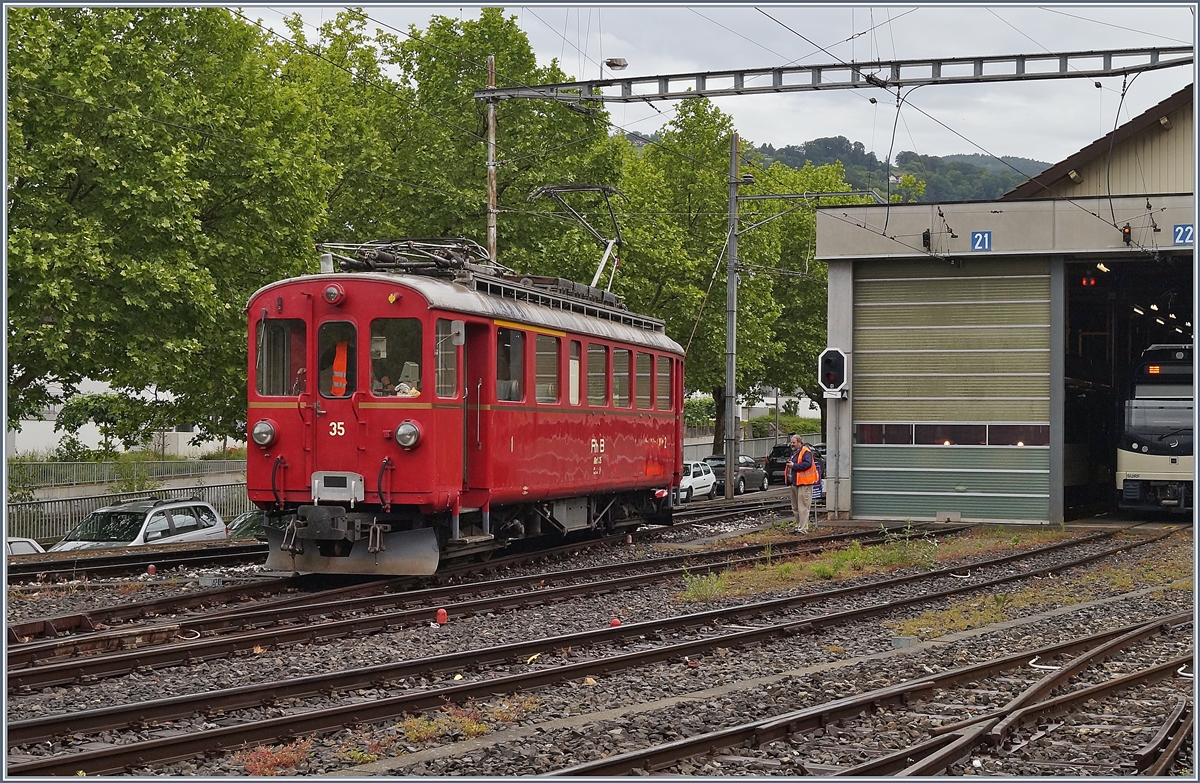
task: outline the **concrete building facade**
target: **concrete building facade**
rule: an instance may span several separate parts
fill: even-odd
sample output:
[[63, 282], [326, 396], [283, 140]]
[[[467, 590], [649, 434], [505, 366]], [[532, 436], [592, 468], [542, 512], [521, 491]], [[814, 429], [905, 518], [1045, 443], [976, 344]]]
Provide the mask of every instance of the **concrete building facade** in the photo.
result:
[[1190, 86], [994, 202], [821, 207], [817, 214], [817, 258], [829, 266], [829, 344], [849, 356], [847, 398], [830, 400], [827, 503], [859, 519], [964, 519], [1056, 522], [1102, 510], [1113, 496], [1112, 472], [1121, 393], [1131, 361], [1152, 342], [1193, 342], [1194, 154], [1193, 91]]

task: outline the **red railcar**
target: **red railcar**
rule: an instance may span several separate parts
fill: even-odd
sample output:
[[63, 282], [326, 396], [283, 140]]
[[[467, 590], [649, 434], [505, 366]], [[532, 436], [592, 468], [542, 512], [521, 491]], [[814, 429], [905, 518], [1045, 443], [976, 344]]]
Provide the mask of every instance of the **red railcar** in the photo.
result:
[[326, 254], [322, 273], [285, 280], [261, 288], [249, 301], [249, 372], [247, 484], [250, 499], [268, 512], [269, 567], [309, 572], [403, 574], [431, 574], [441, 557], [484, 556], [516, 539], [671, 520], [671, 488], [679, 485], [682, 460], [682, 351], [656, 320], [627, 312], [612, 294], [557, 278], [518, 277], [484, 261], [475, 245], [466, 242], [396, 241], [335, 248], [354, 255]]

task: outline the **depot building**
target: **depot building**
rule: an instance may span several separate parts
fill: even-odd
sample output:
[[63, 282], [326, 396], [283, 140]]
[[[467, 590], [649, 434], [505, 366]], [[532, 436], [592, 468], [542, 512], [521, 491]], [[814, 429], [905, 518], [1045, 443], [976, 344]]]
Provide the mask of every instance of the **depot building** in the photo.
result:
[[1155, 343], [1192, 343], [1195, 235], [1193, 89], [1191, 85], [993, 202], [826, 206], [817, 209], [817, 259], [828, 264], [828, 345], [846, 353], [845, 396], [828, 400], [826, 494], [828, 507], [856, 519], [1064, 521], [1105, 512], [1115, 502], [1115, 454], [1130, 374], [1144, 349]]

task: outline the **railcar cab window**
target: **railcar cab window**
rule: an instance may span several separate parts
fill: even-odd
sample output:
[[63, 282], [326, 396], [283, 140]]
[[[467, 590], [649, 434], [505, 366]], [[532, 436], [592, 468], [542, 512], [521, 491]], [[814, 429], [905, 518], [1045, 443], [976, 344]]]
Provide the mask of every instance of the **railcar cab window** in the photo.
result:
[[457, 397], [458, 392], [458, 378], [457, 367], [458, 347], [454, 345], [451, 338], [452, 334], [452, 321], [445, 319], [437, 319], [435, 329], [436, 339], [435, 356], [436, 392], [438, 397], [447, 398]]
[[581, 343], [578, 341], [570, 341], [569, 370], [568, 380], [569, 402], [571, 406], [578, 406], [580, 402]]
[[657, 383], [656, 387], [657, 407], [660, 410], [670, 410], [672, 397], [671, 392], [671, 358], [661, 356], [657, 358]]
[[264, 396], [298, 396], [306, 391], [306, 323], [297, 319], [265, 319], [258, 322], [257, 347], [255, 372], [257, 393]]
[[650, 354], [640, 352], [636, 353], [636, 408], [641, 409], [650, 409], [652, 405], [652, 374], [653, 360]]
[[535, 367], [536, 378], [535, 383], [536, 399], [538, 403], [557, 403], [559, 399], [559, 363], [560, 341], [555, 337], [540, 334], [536, 336], [535, 345], [536, 352]]
[[497, 400], [502, 401], [522, 401], [524, 397], [523, 382], [524, 332], [506, 328], [497, 328], [497, 358], [496, 362], [497, 382]]
[[331, 321], [321, 325], [318, 331], [318, 356], [319, 390], [322, 396], [335, 398], [348, 397], [357, 390], [357, 333], [353, 324], [346, 322], [335, 322]]
[[608, 347], [596, 344], [589, 344], [587, 365], [588, 381], [588, 402], [590, 406], [599, 407], [608, 406]]
[[420, 395], [422, 382], [422, 323], [415, 318], [384, 318], [372, 320], [371, 328], [370, 359], [370, 387], [372, 395], [379, 397], [415, 397]]
[[631, 400], [630, 390], [631, 382], [631, 351], [624, 349], [613, 349], [613, 407], [629, 407]]

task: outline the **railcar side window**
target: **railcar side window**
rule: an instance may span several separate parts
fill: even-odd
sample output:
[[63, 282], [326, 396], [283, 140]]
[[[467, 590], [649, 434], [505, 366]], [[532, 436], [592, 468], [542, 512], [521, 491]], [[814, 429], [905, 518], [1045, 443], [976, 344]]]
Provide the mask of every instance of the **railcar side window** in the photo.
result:
[[446, 319], [437, 319], [435, 328], [436, 340], [435, 354], [436, 392], [438, 397], [448, 398], [457, 396], [458, 391], [458, 380], [457, 365], [458, 347], [454, 345], [451, 339], [451, 321]]
[[538, 334], [535, 342], [536, 356], [535, 367], [536, 377], [536, 399], [538, 403], [557, 403], [559, 398], [559, 361], [560, 343], [559, 338]]
[[256, 389], [258, 394], [266, 396], [297, 396], [306, 391], [306, 323], [297, 319], [265, 319], [258, 322], [256, 365]]
[[651, 387], [652, 377], [652, 355], [637, 351], [636, 358], [636, 401], [638, 409], [648, 409], [652, 407], [652, 391]]
[[588, 405], [602, 407], [608, 404], [608, 347], [601, 345], [589, 344], [587, 369], [588, 377]]
[[576, 406], [580, 404], [580, 375], [581, 343], [578, 341], [570, 341], [569, 370], [568, 385], [569, 383], [569, 405]]
[[623, 349], [613, 349], [613, 406], [618, 407], [629, 407], [630, 403], [631, 369], [631, 351]]
[[323, 397], [347, 397], [357, 390], [357, 333], [353, 324], [346, 322], [331, 322], [322, 323], [318, 330], [318, 353], [319, 391]]
[[671, 358], [661, 356], [657, 358], [657, 386], [656, 384], [657, 408], [660, 410], [670, 410], [672, 397], [671, 394]]
[[524, 332], [506, 328], [497, 328], [497, 399], [503, 401], [520, 401], [524, 399], [524, 391], [522, 387], [524, 350]]
[[422, 373], [422, 323], [416, 318], [383, 318], [373, 320], [371, 326], [370, 360], [370, 389], [374, 396], [416, 397], [420, 395], [423, 382]]

